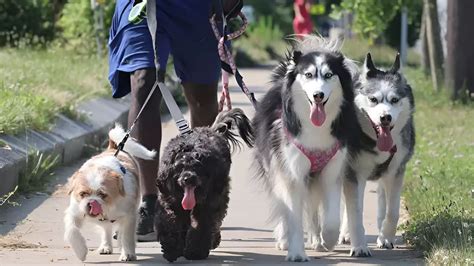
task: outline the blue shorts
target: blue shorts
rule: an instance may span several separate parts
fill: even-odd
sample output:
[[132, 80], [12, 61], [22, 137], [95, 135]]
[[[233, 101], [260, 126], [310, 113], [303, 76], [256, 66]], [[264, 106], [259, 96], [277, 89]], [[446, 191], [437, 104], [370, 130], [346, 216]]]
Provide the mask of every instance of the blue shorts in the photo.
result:
[[[190, 82], [202, 84], [208, 84], [217, 82], [220, 74], [220, 62], [217, 50], [217, 43], [208, 19], [212, 0], [157, 0], [157, 47], [160, 67], [165, 67], [170, 53], [173, 58], [176, 73], [182, 82]], [[128, 16], [133, 5], [134, 0], [117, 0], [116, 7], [110, 31], [109, 45], [109, 80], [112, 86], [114, 98], [122, 97], [129, 93], [131, 88], [129, 75], [118, 75], [122, 72], [130, 73], [136, 70], [146, 68], [155, 68], [151, 36], [148, 30], [146, 20], [136, 25], [128, 22]]]

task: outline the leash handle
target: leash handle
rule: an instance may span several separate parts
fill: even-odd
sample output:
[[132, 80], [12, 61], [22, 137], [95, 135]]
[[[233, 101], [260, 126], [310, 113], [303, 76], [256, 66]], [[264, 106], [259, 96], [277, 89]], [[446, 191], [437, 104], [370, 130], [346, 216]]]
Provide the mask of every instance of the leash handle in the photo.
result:
[[156, 35], [157, 25], [156, 0], [147, 0], [146, 8], [147, 12], [147, 24], [152, 40], [156, 70], [156, 81], [152, 90], [153, 92], [158, 86], [162, 94], [164, 100], [181, 134], [189, 134], [191, 130], [181, 111], [178, 106], [171, 93], [167, 87], [164, 82], [164, 74], [166, 70], [166, 66], [164, 66], [163, 70], [160, 70], [160, 66], [158, 58]]
[[[218, 29], [216, 21], [216, 14], [212, 15], [210, 19], [210, 23], [213, 30], [215, 36], [218, 41], [218, 51], [221, 62], [221, 66], [224, 72], [234, 74], [236, 81], [241, 89], [246, 95], [256, 110], [257, 102], [253, 93], [249, 90], [244, 81], [238, 70], [230, 50], [226, 45], [226, 41], [235, 39], [242, 35], [245, 31], [248, 25], [248, 22], [244, 14], [240, 11], [239, 16], [242, 20], [242, 25], [237, 31], [227, 34], [226, 32], [226, 28], [224, 25], [222, 37]], [[221, 96], [219, 110], [220, 111], [223, 109], [224, 101], [228, 99], [228, 106], [231, 106], [230, 101], [230, 95], [228, 98], [229, 93], [224, 80], [226, 73], [223, 73], [223, 90]]]

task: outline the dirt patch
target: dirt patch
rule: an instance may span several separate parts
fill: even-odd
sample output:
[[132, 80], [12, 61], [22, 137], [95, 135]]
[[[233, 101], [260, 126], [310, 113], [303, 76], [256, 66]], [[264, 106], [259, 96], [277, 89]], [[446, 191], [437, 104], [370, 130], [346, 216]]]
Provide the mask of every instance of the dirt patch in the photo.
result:
[[40, 244], [42, 243], [35, 244], [29, 243], [22, 240], [20, 240], [16, 237], [10, 236], [3, 236], [5, 237], [0, 237], [0, 248], [3, 249], [9, 249], [13, 250], [20, 249], [30, 249], [43, 248], [47, 248], [47, 246]]

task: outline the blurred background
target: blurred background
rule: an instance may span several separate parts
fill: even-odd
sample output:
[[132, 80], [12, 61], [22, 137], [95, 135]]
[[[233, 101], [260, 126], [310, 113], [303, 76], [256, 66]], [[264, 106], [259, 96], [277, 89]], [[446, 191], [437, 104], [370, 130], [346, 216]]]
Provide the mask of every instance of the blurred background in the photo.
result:
[[[410, 222], [403, 226], [408, 243], [425, 252], [428, 262], [439, 264], [473, 264], [474, 198], [474, 67], [469, 65], [474, 58], [474, 1], [470, 0], [288, 0], [244, 0], [243, 11], [251, 23], [243, 37], [233, 42], [238, 67], [267, 67], [275, 65], [288, 49], [288, 37], [295, 33], [314, 32], [326, 36], [345, 36], [344, 53], [361, 64], [369, 51], [378, 66], [391, 66], [397, 52], [401, 53], [403, 61], [403, 72], [415, 92], [417, 141], [416, 153], [409, 166], [404, 194], [405, 205], [411, 216]], [[108, 32], [116, 1], [106, 0], [0, 0], [0, 134], [15, 134], [29, 129], [46, 130], [59, 112], [73, 119], [80, 119], [82, 115], [75, 110], [77, 103], [93, 97], [111, 97], [107, 77], [107, 48]], [[168, 81], [178, 89], [179, 85], [170, 66]], [[183, 104], [182, 96], [177, 89], [174, 96]]]

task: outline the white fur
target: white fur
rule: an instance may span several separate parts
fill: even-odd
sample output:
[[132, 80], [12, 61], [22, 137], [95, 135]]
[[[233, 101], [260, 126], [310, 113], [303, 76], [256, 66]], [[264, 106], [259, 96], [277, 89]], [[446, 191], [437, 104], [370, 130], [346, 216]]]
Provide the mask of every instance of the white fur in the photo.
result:
[[[81, 261], [85, 260], [87, 253], [87, 248], [86, 243], [80, 232], [80, 230], [84, 222], [96, 225], [101, 232], [101, 243], [98, 249], [99, 254], [111, 254], [113, 251], [111, 239], [112, 228], [116, 228], [123, 237], [119, 238], [121, 249], [120, 261], [136, 260], [135, 249], [135, 230], [137, 219], [137, 212], [139, 201], [139, 196], [137, 192], [138, 184], [131, 172], [127, 172], [123, 177], [125, 192], [126, 196], [119, 199], [109, 209], [98, 196], [93, 196], [86, 197], [79, 202], [71, 194], [69, 207], [66, 209], [64, 218], [65, 226], [65, 232], [64, 237], [66, 242], [70, 244], [77, 256]], [[87, 215], [87, 203], [93, 199], [99, 201], [103, 210], [103, 215], [107, 220], [99, 222], [99, 218], [93, 218]], [[98, 183], [95, 179], [90, 186], [94, 186]], [[101, 179], [101, 176], [96, 176], [97, 181]], [[112, 219], [116, 222], [111, 223]], [[107, 167], [107, 165], [101, 165]]]
[[[355, 98], [356, 105], [359, 109], [357, 115], [363, 131], [375, 140], [376, 136], [373, 126], [362, 111], [363, 109], [368, 115], [374, 124], [380, 125], [380, 116], [388, 114], [392, 115], [392, 126], [391, 135], [398, 150], [393, 157], [387, 170], [381, 178], [377, 180], [378, 184], [378, 204], [377, 221], [379, 232], [377, 247], [393, 248], [394, 243], [400, 203], [400, 196], [403, 180], [403, 174], [396, 176], [402, 161], [409, 151], [402, 143], [401, 131], [410, 119], [412, 108], [407, 98], [402, 98], [397, 104], [389, 101], [394, 97], [399, 97], [386, 81], [378, 82], [380, 90], [370, 96], [378, 98], [378, 104], [371, 103], [366, 95], [358, 94]], [[344, 190], [345, 212], [339, 242], [351, 242], [351, 254], [355, 256], [371, 255], [365, 239], [365, 231], [363, 225], [363, 202], [365, 183], [375, 166], [384, 162], [389, 158], [390, 153], [379, 151], [375, 154], [362, 151], [355, 160], [350, 163], [356, 172], [357, 184], [349, 180], [344, 180]]]
[[[143, 146], [137, 142], [133, 138], [129, 137], [124, 146], [123, 150], [131, 154], [136, 157], [147, 160], [153, 159], [156, 155], [156, 151], [152, 150], [151, 151], [147, 149]], [[123, 129], [119, 124], [116, 124], [114, 128], [109, 132], [109, 138], [118, 144], [122, 141], [126, 134], [126, 133]]]
[[[274, 218], [277, 224], [274, 231], [278, 249], [289, 250], [286, 259], [290, 261], [305, 261], [309, 260], [305, 252], [303, 224], [305, 219], [309, 229], [312, 248], [319, 249], [324, 248], [331, 251], [336, 244], [339, 233], [339, 222], [341, 186], [340, 172], [346, 158], [346, 149], [339, 150], [317, 177], [311, 177], [312, 182], [309, 186], [307, 182], [311, 166], [310, 161], [293, 143], [287, 144], [285, 136], [282, 142], [282, 157], [274, 156], [269, 165], [265, 167], [266, 172], [274, 179], [271, 195], [274, 203]], [[333, 146], [337, 141], [331, 134], [331, 124], [339, 113], [343, 100], [342, 89], [339, 79], [335, 74], [331, 79], [323, 80], [319, 72], [317, 79], [307, 80], [304, 75], [298, 74], [292, 88], [293, 109], [301, 121], [301, 133], [294, 139], [309, 150], [316, 149], [325, 150]], [[317, 127], [310, 121], [310, 104], [309, 99], [313, 99], [313, 92], [324, 91], [327, 102], [325, 106], [326, 120], [322, 126]], [[317, 68], [325, 74], [329, 69], [324, 64], [323, 58], [316, 58], [318, 64]], [[306, 70], [315, 72], [315, 67]], [[283, 128], [279, 130], [284, 134]], [[275, 123], [281, 123], [278, 119]]]
[[[65, 229], [64, 240], [69, 243], [77, 256], [81, 261], [85, 260], [88, 251], [85, 240], [80, 231], [84, 223], [92, 224], [97, 226], [101, 232], [101, 243], [98, 249], [99, 254], [109, 254], [113, 252], [112, 243], [112, 232], [113, 228], [117, 229], [119, 233], [118, 239], [121, 252], [119, 260], [124, 261], [136, 260], [135, 250], [136, 244], [135, 234], [137, 219], [137, 213], [139, 202], [139, 183], [137, 177], [133, 175], [132, 171], [125, 169], [125, 173], [122, 172], [122, 165], [117, 157], [110, 155], [104, 156], [94, 157], [87, 161], [79, 170], [84, 175], [88, 185], [93, 191], [101, 188], [103, 179], [102, 172], [98, 168], [107, 168], [121, 174], [124, 188], [125, 196], [120, 196], [108, 207], [98, 195], [94, 194], [85, 197], [79, 201], [71, 193], [69, 206], [66, 210], [64, 219]], [[150, 151], [132, 139], [129, 139], [126, 144], [124, 150], [134, 156], [150, 159], [155, 155], [154, 151]], [[102, 207], [103, 215], [99, 217], [92, 217], [87, 214], [87, 205], [91, 200], [95, 200], [99, 202]], [[114, 142], [119, 141], [124, 130], [118, 126], [109, 133], [111, 138]], [[105, 221], [100, 221], [99, 218], [105, 218]]]

